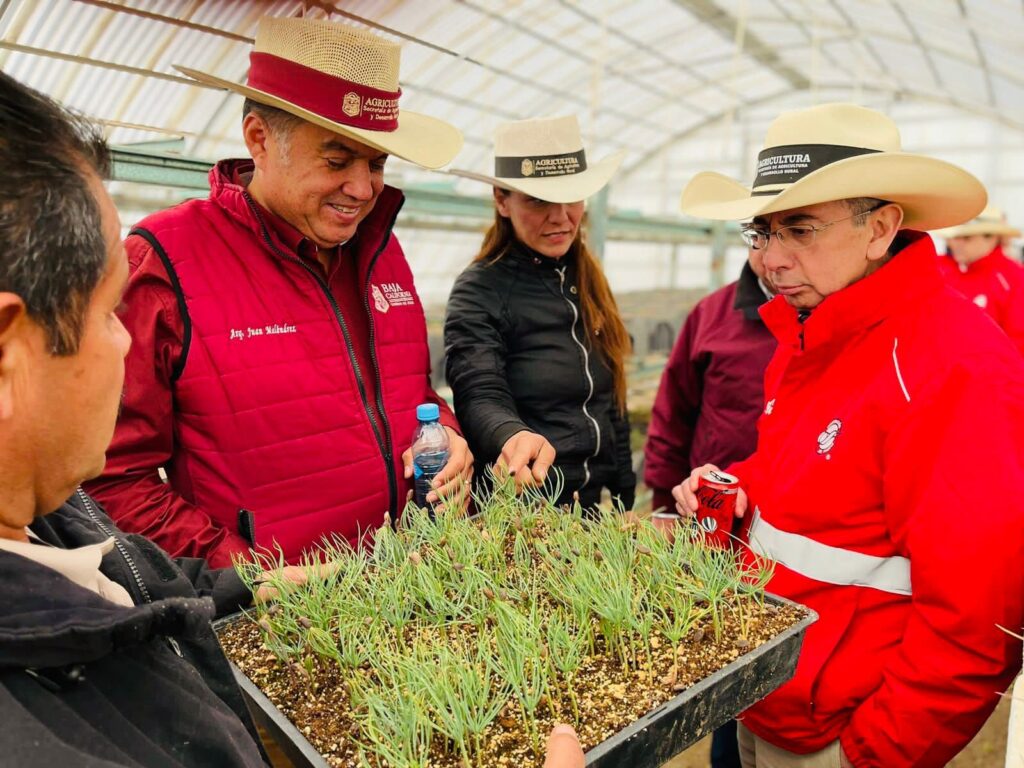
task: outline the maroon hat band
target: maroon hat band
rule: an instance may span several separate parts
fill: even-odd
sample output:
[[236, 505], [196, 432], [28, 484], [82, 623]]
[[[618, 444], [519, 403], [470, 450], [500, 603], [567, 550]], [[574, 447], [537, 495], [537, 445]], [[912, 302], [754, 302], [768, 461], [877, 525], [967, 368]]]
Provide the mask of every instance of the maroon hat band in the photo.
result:
[[250, 69], [247, 82], [248, 87], [267, 93], [334, 122], [357, 128], [390, 133], [398, 128], [398, 102], [401, 91], [385, 91], [344, 79], [271, 54], [252, 52], [250, 56]]

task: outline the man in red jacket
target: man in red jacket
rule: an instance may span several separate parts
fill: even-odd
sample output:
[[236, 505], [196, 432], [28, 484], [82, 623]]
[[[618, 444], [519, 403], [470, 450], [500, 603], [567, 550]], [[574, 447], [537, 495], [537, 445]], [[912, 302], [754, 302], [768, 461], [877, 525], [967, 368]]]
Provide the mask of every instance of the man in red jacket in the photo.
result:
[[936, 232], [947, 240], [949, 253], [939, 261], [944, 278], [949, 284], [986, 312], [1003, 329], [1018, 348], [1024, 353], [1024, 268], [1006, 256], [1002, 247], [1004, 238], [1020, 237], [1021, 231], [1007, 224], [1004, 213], [1000, 209], [990, 206], [977, 217], [966, 224]]
[[[898, 129], [885, 115], [855, 105], [829, 104], [783, 114], [771, 124], [752, 190], [717, 174], [699, 174], [683, 192], [682, 209], [695, 217], [747, 220], [742, 233], [750, 246], [762, 250], [767, 271], [780, 296], [762, 307], [761, 315], [780, 344], [766, 372], [764, 404], [755, 454], [728, 469], [742, 481], [736, 512], [748, 521], [749, 558], [764, 556], [776, 562], [768, 590], [808, 605], [821, 617], [807, 632], [794, 678], [743, 714], [738, 734], [744, 766], [941, 766], [963, 748], [984, 722], [1020, 665], [1021, 644], [997, 626], [1019, 627], [1024, 619], [1024, 460], [1024, 362], [1005, 335], [942, 280], [931, 239], [921, 231], [957, 224], [979, 214], [987, 196], [977, 179], [949, 163], [901, 152]], [[695, 469], [673, 492], [680, 513], [695, 512], [697, 477], [707, 466]]]
[[461, 134], [447, 123], [397, 108], [399, 46], [362, 30], [314, 19], [268, 18], [260, 21], [246, 85], [182, 68], [192, 78], [244, 94], [242, 131], [251, 159], [221, 161], [210, 174], [211, 195], [147, 217], [132, 230], [126, 242], [131, 272], [122, 319], [135, 339], [127, 363], [124, 406], [102, 476], [90, 486], [122, 528], [147, 535], [173, 555], [205, 556], [213, 566], [226, 566], [255, 547], [281, 553], [292, 563], [327, 535], [352, 542], [402, 510], [412, 469], [409, 448], [420, 402], [438, 402], [451, 441], [450, 460], [435, 481], [436, 493], [447, 494], [466, 488], [473, 460], [449, 410], [430, 388], [425, 319], [408, 264], [391, 230], [404, 197], [382, 181], [385, 161], [391, 153], [428, 168], [447, 164], [461, 146]]

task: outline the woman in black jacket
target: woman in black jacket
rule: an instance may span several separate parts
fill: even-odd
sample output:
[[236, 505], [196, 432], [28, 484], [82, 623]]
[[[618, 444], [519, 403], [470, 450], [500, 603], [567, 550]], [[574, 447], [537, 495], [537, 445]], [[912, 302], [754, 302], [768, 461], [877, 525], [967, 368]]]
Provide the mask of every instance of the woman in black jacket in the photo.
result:
[[446, 375], [454, 394], [456, 414], [476, 458], [504, 466], [520, 484], [552, 483], [546, 472], [553, 465], [565, 479], [559, 503], [570, 502], [577, 491], [583, 507], [594, 508], [606, 487], [626, 510], [633, 506], [636, 479], [632, 468], [626, 400], [625, 361], [630, 342], [601, 266], [585, 244], [581, 227], [585, 199], [605, 186], [623, 158], [619, 153], [588, 167], [575, 116], [502, 123], [496, 133], [495, 176], [456, 172], [492, 184], [497, 216], [472, 264], [458, 277], [448, 303], [445, 327]]

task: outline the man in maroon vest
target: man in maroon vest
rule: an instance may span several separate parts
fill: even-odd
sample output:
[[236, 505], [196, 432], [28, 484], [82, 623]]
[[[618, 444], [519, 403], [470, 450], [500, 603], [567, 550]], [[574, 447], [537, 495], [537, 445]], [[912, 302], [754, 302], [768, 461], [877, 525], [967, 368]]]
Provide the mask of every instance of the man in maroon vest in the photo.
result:
[[451, 442], [450, 460], [435, 482], [436, 494], [452, 494], [467, 486], [473, 461], [451, 412], [430, 388], [425, 319], [409, 267], [392, 229], [404, 196], [383, 182], [384, 163], [391, 153], [430, 169], [447, 164], [462, 146], [459, 131], [442, 121], [398, 109], [398, 46], [362, 30], [314, 19], [268, 18], [260, 21], [246, 85], [183, 68], [185, 75], [244, 94], [243, 134], [251, 159], [222, 161], [210, 172], [211, 195], [147, 217], [132, 230], [126, 242], [131, 271], [122, 318], [135, 340], [127, 364], [124, 404], [103, 475], [90, 486], [122, 528], [147, 535], [173, 555], [203, 556], [219, 567], [257, 547], [280, 551], [291, 562], [329, 535], [357, 543], [362, 533], [401, 513], [412, 469], [409, 449], [419, 403], [438, 402]]

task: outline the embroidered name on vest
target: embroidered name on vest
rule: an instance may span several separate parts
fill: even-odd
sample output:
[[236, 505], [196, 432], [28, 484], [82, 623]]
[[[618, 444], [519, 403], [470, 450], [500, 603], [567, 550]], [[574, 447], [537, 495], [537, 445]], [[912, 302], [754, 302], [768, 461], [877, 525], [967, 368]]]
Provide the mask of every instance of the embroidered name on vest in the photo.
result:
[[248, 327], [244, 329], [238, 329], [234, 328], [230, 329], [229, 340], [246, 340], [254, 337], [297, 333], [297, 326], [289, 324], [274, 323], [259, 327]]

